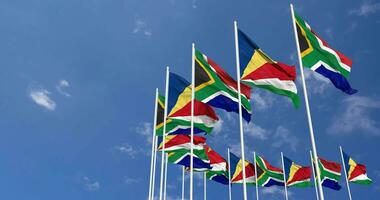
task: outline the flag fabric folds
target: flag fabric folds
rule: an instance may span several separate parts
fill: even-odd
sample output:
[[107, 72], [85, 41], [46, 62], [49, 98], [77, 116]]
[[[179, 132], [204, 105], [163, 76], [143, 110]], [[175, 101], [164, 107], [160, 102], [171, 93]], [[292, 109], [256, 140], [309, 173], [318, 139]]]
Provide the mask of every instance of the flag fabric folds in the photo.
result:
[[352, 88], [351, 87], [347, 79], [351, 70], [352, 62], [350, 59], [338, 51], [331, 48], [327, 42], [322, 39], [311, 29], [310, 25], [305, 22], [299, 15], [295, 13], [295, 17], [298, 40], [302, 62], [304, 66], [320, 74], [329, 79], [333, 83], [335, 87], [346, 93], [351, 95], [357, 92], [357, 90]]
[[209, 159], [211, 168], [210, 170], [206, 172], [206, 175], [208, 179], [215, 181], [222, 184], [227, 185], [229, 184], [228, 178], [228, 174], [227, 163], [225, 159], [215, 151], [212, 149], [207, 145], [205, 147], [206, 153]]
[[366, 168], [365, 166], [361, 164], [357, 164], [349, 155], [344, 152], [343, 151], [344, 164], [347, 171], [346, 172], [348, 181], [352, 183], [361, 184], [367, 185], [372, 183], [372, 180], [369, 178], [368, 177], [366, 173]]
[[157, 104], [157, 122], [155, 127], [156, 129], [156, 135], [162, 135], [163, 129], [164, 119], [165, 101], [165, 97], [161, 95], [158, 95]]
[[[166, 130], [167, 134], [190, 134], [191, 124], [191, 84], [179, 75], [170, 72], [169, 77], [169, 86], [168, 109], [169, 113], [166, 125]], [[194, 100], [194, 133], [210, 133], [215, 123], [219, 120], [213, 108], [208, 105], [197, 100]], [[162, 131], [157, 134], [162, 136]]]
[[276, 94], [286, 96], [290, 98], [295, 106], [295, 107], [299, 107], [300, 102], [299, 98], [297, 94], [297, 89], [295, 83], [296, 75], [296, 71], [294, 66], [290, 66], [273, 60], [262, 51], [245, 33], [238, 29], [238, 36], [240, 64], [242, 73], [241, 80], [251, 86], [266, 89]]
[[322, 184], [322, 186], [335, 190], [340, 190], [341, 188], [340, 184], [339, 186], [339, 182], [341, 175], [341, 165], [338, 163], [337, 163], [320, 158], [318, 159], [318, 164], [320, 171], [320, 177]]
[[274, 167], [267, 162], [266, 160], [261, 157], [257, 155], [256, 156], [256, 161], [257, 179], [257, 183], [259, 186], [270, 187], [276, 185], [280, 186], [284, 186], [284, 174], [282, 169]]
[[[214, 107], [222, 109], [229, 112], [234, 112], [239, 113], [239, 108], [237, 82], [226, 72], [216, 63], [205, 55], [200, 52], [201, 51], [196, 50], [195, 55], [195, 93], [196, 99], [208, 104]], [[250, 88], [246, 84], [241, 84], [241, 92], [242, 114], [243, 118], [248, 122], [250, 121], [251, 117], [250, 92]]]
[[298, 165], [295, 163], [290, 159], [284, 156], [283, 158], [284, 160], [284, 164], [286, 185], [289, 187], [308, 187], [312, 185], [311, 182], [311, 167], [305, 167]]
[[[231, 170], [230, 168], [231, 174], [231, 183], [243, 183], [242, 159], [241, 159], [234, 154], [230, 152], [230, 164]], [[246, 160], [245, 159], [245, 163], [246, 183], [249, 184], [255, 184], [255, 172], [254, 165]]]
[[[192, 146], [193, 146], [193, 149], [202, 150], [204, 150], [204, 147], [206, 142], [206, 138], [199, 136], [194, 136], [193, 141], [193, 145], [191, 143], [191, 135], [178, 134], [176, 135], [169, 135], [165, 136], [165, 147], [164, 151], [166, 152], [170, 152], [179, 150], [184, 149], [190, 150]], [[161, 142], [159, 148], [157, 149], [161, 151], [163, 146], [163, 142]]]

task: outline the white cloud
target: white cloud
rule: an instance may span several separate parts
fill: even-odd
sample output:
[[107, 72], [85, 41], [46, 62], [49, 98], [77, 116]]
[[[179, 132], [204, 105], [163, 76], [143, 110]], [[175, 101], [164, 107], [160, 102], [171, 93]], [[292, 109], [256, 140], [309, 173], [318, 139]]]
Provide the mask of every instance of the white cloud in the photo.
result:
[[274, 139], [272, 145], [274, 147], [279, 148], [285, 145], [289, 146], [291, 149], [291, 150], [295, 152], [299, 142], [299, 140], [293, 135], [291, 133], [288, 129], [282, 126], [278, 126], [276, 130], [274, 135]]
[[[260, 190], [263, 195], [271, 195], [271, 196], [275, 195], [279, 195], [283, 196], [285, 195], [285, 191], [282, 187], [281, 189], [278, 187], [265, 187]], [[288, 197], [292, 195], [292, 194], [288, 189]]]
[[57, 86], [56, 87], [57, 91], [62, 95], [68, 97], [72, 96], [68, 93], [64, 91], [66, 89], [64, 88], [69, 88], [70, 86], [69, 82], [66, 80], [60, 80]]
[[135, 131], [139, 134], [146, 138], [147, 144], [151, 144], [152, 142], [152, 135], [153, 134], [152, 130], [153, 132], [152, 125], [153, 127], [152, 123], [146, 122], [142, 122], [136, 127]]
[[254, 90], [251, 96], [252, 102], [253, 102], [253, 106], [254, 110], [262, 111], [266, 110], [272, 106], [274, 101], [274, 99], [272, 95], [267, 93], [267, 91], [265, 91], [265, 93], [260, 91], [256, 89], [257, 90]]
[[89, 177], [85, 176], [84, 178], [83, 176], [83, 180], [85, 185], [85, 189], [89, 191], [96, 191], [100, 189], [100, 183], [97, 181], [92, 181]]
[[219, 119], [219, 120], [215, 125], [213, 129], [213, 133], [216, 135], [219, 135], [217, 134], [221, 133], [223, 126], [223, 122], [225, 122], [221, 119]]
[[125, 183], [128, 184], [133, 184], [140, 183], [141, 182], [141, 178], [137, 178], [125, 177], [124, 180]]
[[43, 107], [51, 111], [54, 111], [56, 108], [56, 103], [49, 97], [50, 93], [48, 90], [44, 89], [31, 89], [29, 93], [30, 98], [38, 105]]
[[380, 100], [375, 100], [368, 97], [360, 96], [350, 96], [343, 100], [343, 109], [341, 109], [341, 114], [334, 116], [333, 121], [329, 128], [328, 127], [328, 132], [332, 134], [345, 134], [350, 133], [356, 130], [359, 134], [368, 133], [375, 135], [379, 135], [380, 133], [379, 123], [371, 117], [372, 111], [380, 109]]
[[135, 25], [133, 31], [134, 34], [136, 34], [140, 33], [147, 37], [151, 37], [152, 35], [152, 33], [148, 26], [146, 22], [141, 19], [136, 19], [135, 21]]
[[[318, 73], [308, 69], [304, 69], [304, 74], [308, 91], [313, 93], [314, 94], [323, 94], [329, 86], [330, 82], [330, 80], [324, 77]], [[302, 85], [301, 81], [301, 77], [297, 77], [298, 80]]]
[[135, 156], [138, 152], [138, 151], [133, 148], [134, 147], [128, 144], [122, 144], [124, 145], [116, 146], [115, 145], [115, 149], [119, 151], [120, 153], [127, 154], [129, 157], [134, 158]]
[[359, 16], [367, 16], [371, 14], [374, 14], [380, 11], [380, 3], [373, 3], [369, 1], [363, 1], [360, 6], [359, 8], [355, 9], [349, 11], [349, 14], [353, 14]]
[[244, 133], [254, 138], [262, 140], [266, 140], [268, 138], [269, 132], [269, 131], [263, 128], [258, 125], [253, 123], [248, 123], [250, 124], [244, 124]]
[[197, 4], [197, 0], [192, 0], [192, 8], [195, 9], [198, 7]]

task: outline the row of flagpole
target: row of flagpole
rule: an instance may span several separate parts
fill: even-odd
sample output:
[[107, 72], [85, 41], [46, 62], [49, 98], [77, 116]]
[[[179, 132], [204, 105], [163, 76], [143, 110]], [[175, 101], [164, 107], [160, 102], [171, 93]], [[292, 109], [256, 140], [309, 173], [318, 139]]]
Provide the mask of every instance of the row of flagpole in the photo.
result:
[[[299, 42], [296, 27], [293, 4], [290, 4], [293, 26], [294, 36], [295, 38], [302, 84], [308, 124], [312, 148], [310, 152], [311, 159], [317, 161], [318, 157], [311, 114], [310, 109], [307, 89], [300, 52]], [[240, 72], [239, 44], [238, 41], [238, 29], [237, 22], [234, 20], [234, 38], [235, 46], [236, 66], [238, 95], [239, 115], [239, 124], [242, 166], [245, 166], [245, 158], [244, 135], [242, 114], [241, 99]], [[154, 199], [155, 176], [156, 168], [156, 161], [157, 153], [156, 149], [157, 143], [157, 136], [155, 136], [155, 127], [157, 120], [157, 104], [155, 108], [154, 124], [152, 142], [151, 170], [149, 184], [149, 198]], [[161, 168], [159, 200], [166, 200], [167, 165], [167, 157], [164, 152], [165, 148], [165, 143], [163, 141], [161, 158]], [[193, 42], [192, 47], [192, 76], [191, 87], [192, 91], [191, 98], [191, 144], [193, 144], [194, 138], [194, 114], [195, 84], [195, 45]], [[169, 67], [167, 67], [166, 72], [165, 95], [165, 103], [163, 129], [163, 140], [165, 142], [166, 130], [166, 124], [168, 100], [169, 80]], [[318, 178], [315, 180], [317, 200], [324, 200], [324, 196], [320, 178], [320, 171], [319, 167], [312, 167], [314, 176]], [[190, 177], [189, 192], [190, 200], [193, 200], [193, 145], [190, 145]], [[247, 200], [247, 195], [246, 172], [245, 167], [242, 167], [243, 183], [243, 199]], [[348, 180], [346, 174], [346, 182], [350, 200], [352, 200]], [[229, 199], [232, 200], [231, 189], [231, 182], [229, 184]], [[256, 199], [259, 199], [258, 188], [258, 184], [256, 184]], [[184, 180], [183, 180], [182, 187], [182, 199], [184, 199]], [[285, 182], [285, 191], [286, 199], [288, 199], [286, 181]], [[257, 181], [256, 158], [255, 160], [255, 177]], [[204, 197], [206, 200], [206, 184], [204, 187]], [[156, 89], [156, 104], [158, 96], [158, 90]], [[284, 168], [283, 154], [281, 155], [283, 168]], [[229, 172], [229, 182], [231, 180], [230, 170]], [[206, 175], [204, 175], [204, 183], [206, 183]], [[343, 159], [343, 155], [341, 150], [342, 161]], [[183, 168], [183, 178], [185, 173]], [[343, 165], [345, 171], [346, 173], [345, 165]], [[228, 158], [228, 162], [230, 162], [230, 158]]]

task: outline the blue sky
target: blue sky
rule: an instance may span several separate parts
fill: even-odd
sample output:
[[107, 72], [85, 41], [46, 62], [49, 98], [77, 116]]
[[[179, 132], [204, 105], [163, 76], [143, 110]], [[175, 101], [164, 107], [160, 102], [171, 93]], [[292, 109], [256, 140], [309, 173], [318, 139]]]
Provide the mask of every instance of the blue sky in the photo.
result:
[[[153, 120], [154, 92], [157, 86], [163, 93], [165, 66], [170, 64], [172, 71], [190, 79], [191, 43], [195, 42], [198, 49], [213, 59], [235, 77], [235, 63], [233, 33], [233, 20], [238, 20], [239, 26], [273, 59], [298, 66], [289, 10], [289, 2], [270, 0], [263, 2], [252, 1], [180, 0], [113, 0], [75, 0], [55, 1], [33, 0], [0, 0], [0, 170], [0, 199], [35, 200], [54, 199], [58, 200], [145, 199], [148, 191], [151, 124]], [[380, 14], [380, 2], [367, 0], [347, 1], [327, 1], [305, 0], [294, 2], [297, 11], [330, 45], [346, 54], [354, 62], [350, 80], [353, 87], [359, 90], [359, 94], [348, 96], [334, 88], [328, 81], [306, 70], [307, 81], [319, 155], [325, 159], [341, 162], [338, 148], [340, 144], [353, 158], [367, 166], [369, 175], [375, 183], [368, 187], [351, 185], [354, 199], [376, 199], [380, 194], [380, 163], [378, 156], [380, 134], [379, 113], [380, 108], [378, 55]], [[304, 104], [296, 111], [288, 100], [261, 90], [253, 90], [253, 124], [245, 125], [246, 155], [251, 157], [254, 150], [275, 165], [280, 166], [280, 151], [300, 164], [308, 165], [310, 144]], [[227, 146], [238, 154], [239, 144], [237, 114], [218, 111], [221, 121], [207, 142], [222, 155], [227, 156]], [[168, 185], [168, 199], [177, 199], [180, 195], [180, 169], [172, 164], [169, 168]], [[212, 199], [227, 199], [227, 187], [208, 181], [208, 196]], [[314, 199], [314, 189], [291, 189], [291, 199]], [[283, 198], [281, 188], [260, 189], [262, 198], [275, 200]], [[325, 189], [325, 196], [329, 199], [347, 199], [346, 189], [342, 178], [343, 189], [338, 192]], [[195, 192], [198, 200], [202, 195], [202, 183], [197, 175]], [[233, 186], [234, 199], [241, 199], [241, 186]], [[249, 188], [249, 198], [254, 199], [254, 189]], [[302, 99], [301, 84], [297, 80], [297, 86]]]

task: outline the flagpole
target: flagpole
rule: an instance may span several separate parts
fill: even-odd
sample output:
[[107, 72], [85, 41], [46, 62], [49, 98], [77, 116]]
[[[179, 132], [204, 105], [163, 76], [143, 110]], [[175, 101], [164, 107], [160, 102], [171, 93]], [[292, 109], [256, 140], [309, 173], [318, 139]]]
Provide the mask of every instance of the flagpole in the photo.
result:
[[153, 126], [152, 136], [152, 140], [151, 157], [150, 173], [149, 186], [149, 195], [148, 199], [152, 200], [153, 182], [153, 171], [155, 148], [155, 137], [156, 133], [157, 115], [157, 108], [158, 92], [158, 88], [156, 88], [155, 97], [155, 102]]
[[164, 187], [163, 191], [164, 189], [163, 195], [163, 199], [166, 200], [167, 194], [166, 196], [167, 186], [167, 179], [168, 163], [168, 156], [166, 153], [165, 158], [165, 170], [164, 174], [165, 172], [164, 179]]
[[182, 166], [182, 200], [184, 200], [185, 186], [184, 188], [185, 182], [185, 166]]
[[283, 177], [284, 182], [285, 196], [286, 198], [284, 199], [288, 200], [287, 184], [286, 175], [285, 169], [284, 162], [283, 152], [281, 152], [282, 167], [283, 169], [284, 177], [283, 175], [284, 179]]
[[348, 179], [346, 168], [344, 160], [342, 147], [340, 145], [339, 149], [340, 147], [340, 151], [342, 162], [343, 167], [346, 180], [346, 183], [349, 196], [349, 200], [352, 200], [352, 198], [349, 184]]
[[256, 156], [256, 152], [254, 152], [254, 163], [255, 177], [255, 181], [256, 195], [256, 200], [259, 200], [259, 194], [258, 187], [257, 172]]
[[310, 155], [311, 163], [312, 170], [314, 183], [314, 186], [316, 194], [317, 200], [319, 200], [319, 197], [317, 185], [318, 185], [317, 180], [315, 177], [316, 177], [315, 172], [315, 166], [313, 160], [312, 151], [310, 151]]
[[192, 91], [191, 98], [191, 137], [190, 160], [190, 200], [193, 200], [193, 153], [194, 135], [194, 107], [195, 89], [195, 45], [196, 44], [192, 43], [192, 78], [191, 91]]
[[[294, 14], [294, 9], [292, 4], [290, 4], [291, 11], [293, 24], [294, 33], [297, 49], [298, 58], [299, 62], [299, 66], [301, 74], [301, 80], [302, 78], [304, 97], [305, 103], [308, 121], [308, 123], [310, 134], [312, 146], [314, 160], [318, 161], [317, 150], [314, 135], [312, 121], [309, 105], [308, 95], [304, 76], [303, 66], [301, 57], [299, 44], [297, 32], [295, 19]], [[321, 200], [324, 200], [324, 196], [320, 178], [320, 171], [319, 167], [316, 167], [316, 172], [318, 180], [318, 186]]]
[[240, 134], [241, 152], [242, 160], [243, 186], [243, 194], [244, 200], [247, 200], [247, 189], [246, 180], [245, 161], [245, 155], [243, 126], [242, 110], [241, 103], [241, 94], [240, 75], [240, 64], [239, 51], [238, 36], [238, 32], [237, 23], [238, 22], [234, 21], [234, 26], [235, 42], [236, 62], [237, 79], [238, 91], [239, 111], [239, 120]]
[[163, 200], [163, 193], [164, 175], [165, 157], [165, 152], [166, 132], [166, 126], [167, 110], [168, 102], [169, 76], [169, 68], [167, 65], [166, 71], [166, 75], [165, 92], [165, 102], [164, 115], [163, 134], [162, 146], [161, 163], [161, 168], [160, 187], [160, 191], [159, 200]]
[[152, 190], [151, 199], [152, 200], [154, 199], [155, 191], [155, 183], [156, 171], [157, 149], [158, 136], [155, 136], [154, 141], [155, 144], [154, 149], [155, 149], [154, 152], [153, 170], [152, 186]]
[[206, 180], [206, 172], [204, 172], [204, 200], [207, 200], [207, 186], [206, 183], [207, 185]]
[[229, 200], [232, 200], [232, 190], [231, 186], [232, 188], [231, 181], [231, 172], [230, 157], [230, 150], [228, 147], [227, 151], [228, 149], [228, 172], [229, 188]]

